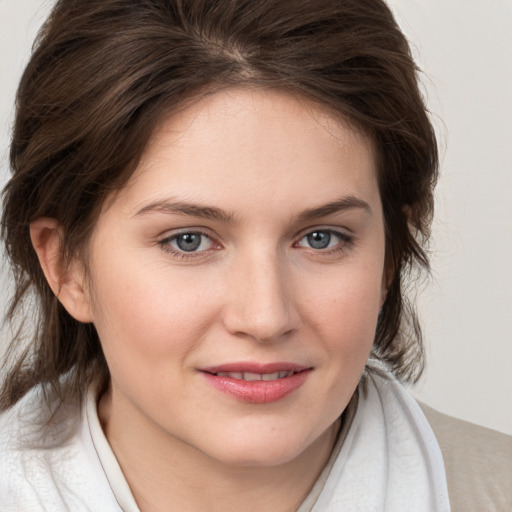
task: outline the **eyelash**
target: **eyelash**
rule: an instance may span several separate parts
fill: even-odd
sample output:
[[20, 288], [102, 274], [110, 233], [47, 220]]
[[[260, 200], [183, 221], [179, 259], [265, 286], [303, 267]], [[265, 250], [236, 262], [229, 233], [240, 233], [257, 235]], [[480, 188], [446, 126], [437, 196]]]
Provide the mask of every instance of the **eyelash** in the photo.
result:
[[[189, 230], [176, 233], [158, 242], [158, 245], [166, 252], [177, 258], [184, 260], [195, 258], [197, 258], [201, 255], [203, 256], [210, 250], [217, 250], [222, 246], [213, 240], [211, 236], [204, 232], [196, 230]], [[201, 251], [186, 251], [174, 248], [170, 243], [185, 235], [198, 235], [211, 241], [212, 245], [217, 245], [219, 248], [212, 249], [208, 249]], [[203, 241], [199, 242], [203, 244]]]
[[[212, 250], [218, 250], [223, 247], [208, 234], [204, 232], [195, 230], [178, 232], [157, 242], [158, 245], [166, 252], [179, 259], [186, 260], [196, 258], [203, 256], [208, 252]], [[300, 242], [304, 239], [316, 233], [322, 233], [337, 237], [340, 240], [332, 247], [320, 248], [304, 247], [316, 253], [325, 255], [334, 254], [347, 251], [354, 243], [354, 237], [339, 231], [327, 228], [315, 228], [303, 233], [293, 245], [293, 247], [301, 247]], [[200, 251], [186, 251], [174, 248], [170, 243], [185, 235], [199, 235], [210, 240], [211, 244], [218, 247], [210, 248]], [[201, 240], [200, 244], [204, 243]]]
[[307, 247], [307, 248], [317, 253], [325, 255], [338, 253], [347, 251], [354, 243], [354, 237], [343, 232], [327, 228], [314, 228], [316, 229], [309, 230], [300, 237], [298, 241], [294, 243], [294, 246], [299, 246], [300, 242], [313, 234], [318, 233], [328, 234], [330, 237], [334, 236], [340, 240], [332, 247], [321, 248]]

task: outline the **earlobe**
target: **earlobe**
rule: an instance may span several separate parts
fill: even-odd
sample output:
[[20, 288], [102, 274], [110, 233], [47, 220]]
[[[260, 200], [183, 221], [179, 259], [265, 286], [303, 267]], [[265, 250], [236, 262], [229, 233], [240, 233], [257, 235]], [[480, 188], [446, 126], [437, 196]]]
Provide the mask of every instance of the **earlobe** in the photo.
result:
[[78, 262], [64, 263], [62, 257], [62, 251], [63, 229], [56, 219], [43, 217], [30, 223], [30, 235], [33, 246], [46, 279], [50, 287], [69, 314], [79, 321], [85, 323], [92, 322], [91, 303], [90, 298], [85, 286], [85, 276], [82, 267]]

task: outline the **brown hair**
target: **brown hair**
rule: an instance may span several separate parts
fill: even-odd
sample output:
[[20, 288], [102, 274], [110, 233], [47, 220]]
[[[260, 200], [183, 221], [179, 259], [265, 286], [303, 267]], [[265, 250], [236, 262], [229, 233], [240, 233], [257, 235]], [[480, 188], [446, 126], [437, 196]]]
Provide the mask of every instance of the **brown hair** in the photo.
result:
[[[108, 370], [94, 326], [77, 322], [66, 312], [48, 286], [29, 239], [29, 222], [41, 216], [56, 218], [64, 228], [63, 262], [82, 253], [103, 203], [109, 193], [123, 186], [136, 166], [158, 121], [197, 93], [242, 84], [280, 88], [333, 109], [371, 138], [376, 149], [386, 234], [386, 266], [393, 278], [379, 318], [372, 356], [385, 362], [400, 379], [412, 380], [420, 374], [423, 363], [421, 333], [412, 307], [407, 308], [403, 293], [404, 278], [415, 266], [429, 267], [424, 245], [428, 240], [438, 162], [436, 140], [417, 84], [417, 71], [407, 43], [387, 6], [380, 0], [59, 0], [35, 42], [33, 54], [19, 85], [10, 159], [13, 175], [5, 189], [1, 230], [17, 287], [7, 317], [12, 322], [34, 291], [39, 316], [36, 328], [26, 350], [17, 354], [0, 393], [0, 409], [10, 407], [37, 384], [49, 385], [57, 391], [61, 400], [78, 399], [92, 375], [108, 378]], [[20, 330], [11, 342], [11, 352], [22, 342]]]

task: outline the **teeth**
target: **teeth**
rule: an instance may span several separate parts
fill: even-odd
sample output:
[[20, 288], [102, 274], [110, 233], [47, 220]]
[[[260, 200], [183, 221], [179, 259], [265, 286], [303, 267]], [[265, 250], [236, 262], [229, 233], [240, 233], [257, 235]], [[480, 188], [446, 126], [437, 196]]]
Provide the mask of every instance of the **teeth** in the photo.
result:
[[234, 379], [249, 381], [271, 381], [288, 377], [295, 373], [292, 371], [280, 371], [272, 373], [261, 374], [249, 372], [220, 372], [216, 373], [217, 376], [222, 377], [226, 377]]
[[215, 375], [223, 377], [227, 377], [235, 379], [243, 380], [243, 373], [241, 372], [219, 372]]
[[279, 372], [274, 372], [276, 373], [266, 374], [262, 374], [261, 376], [261, 380], [265, 381], [269, 381], [278, 379], [279, 377]]
[[249, 381], [257, 381], [262, 380], [263, 375], [249, 372], [244, 372], [243, 377], [244, 380]]

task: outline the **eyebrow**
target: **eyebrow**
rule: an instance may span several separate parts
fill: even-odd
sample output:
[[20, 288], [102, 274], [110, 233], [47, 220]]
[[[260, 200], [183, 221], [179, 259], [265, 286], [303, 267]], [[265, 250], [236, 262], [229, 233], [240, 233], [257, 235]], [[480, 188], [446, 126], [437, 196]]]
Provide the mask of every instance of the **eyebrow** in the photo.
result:
[[[219, 221], [225, 223], [231, 223], [235, 221], [235, 216], [234, 214], [213, 206], [205, 206], [193, 203], [183, 202], [175, 202], [171, 200], [159, 200], [146, 205], [135, 213], [134, 217], [141, 216], [153, 212], [184, 215], [205, 219]], [[370, 205], [365, 201], [354, 196], [347, 196], [323, 205], [305, 210], [299, 214], [297, 218], [299, 222], [309, 221], [343, 211], [354, 209], [362, 209], [371, 215], [372, 211]]]
[[354, 209], [364, 209], [368, 214], [372, 215], [372, 210], [370, 206], [366, 201], [354, 196], [347, 196], [342, 198], [314, 208], [308, 209], [300, 213], [298, 217], [298, 221], [308, 221], [334, 214], [342, 211]]
[[210, 206], [204, 206], [192, 203], [182, 202], [175, 202], [168, 200], [162, 200], [153, 202], [137, 211], [134, 217], [144, 215], [148, 213], [154, 212], [174, 214], [183, 215], [229, 223], [234, 221], [234, 214], [225, 211], [219, 208]]

